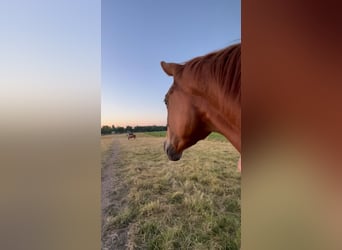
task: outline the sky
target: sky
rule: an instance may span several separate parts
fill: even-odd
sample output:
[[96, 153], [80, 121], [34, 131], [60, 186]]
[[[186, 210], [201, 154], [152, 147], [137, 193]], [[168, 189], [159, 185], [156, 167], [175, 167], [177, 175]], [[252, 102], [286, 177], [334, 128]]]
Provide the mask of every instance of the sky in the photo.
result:
[[[100, 122], [101, 78], [100, 64], [101, 60], [101, 8], [100, 1], [88, 0], [29, 0], [25, 1], [19, 0], [0, 1], [0, 81], [1, 88], [0, 97], [1, 126], [11, 128], [18, 125], [20, 131], [37, 127], [53, 129], [70, 126], [74, 117], [78, 122], [78, 127], [85, 127], [84, 123], [91, 124], [96, 120], [98, 128]], [[87, 122], [81, 119], [83, 115], [87, 118]]]
[[163, 101], [165, 95], [172, 83], [172, 78], [166, 75], [160, 67], [160, 61], [181, 63], [197, 56], [203, 55], [241, 41], [241, 2], [234, 0], [189, 0], [159, 1], [147, 0], [141, 1], [125, 0], [102, 0], [101, 13], [101, 125], [127, 126], [148, 125], [166, 125], [167, 111]]

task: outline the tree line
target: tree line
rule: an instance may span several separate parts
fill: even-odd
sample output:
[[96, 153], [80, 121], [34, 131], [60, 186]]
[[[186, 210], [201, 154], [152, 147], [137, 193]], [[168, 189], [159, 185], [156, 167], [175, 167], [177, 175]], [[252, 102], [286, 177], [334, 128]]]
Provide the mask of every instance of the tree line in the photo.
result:
[[119, 134], [133, 132], [145, 132], [162, 131], [166, 131], [168, 127], [164, 126], [155, 126], [157, 125], [149, 126], [136, 126], [134, 127], [130, 126], [122, 127], [120, 126], [116, 127], [113, 125], [111, 126], [105, 125], [101, 127], [101, 135], [109, 134], [116, 133], [114, 134]]

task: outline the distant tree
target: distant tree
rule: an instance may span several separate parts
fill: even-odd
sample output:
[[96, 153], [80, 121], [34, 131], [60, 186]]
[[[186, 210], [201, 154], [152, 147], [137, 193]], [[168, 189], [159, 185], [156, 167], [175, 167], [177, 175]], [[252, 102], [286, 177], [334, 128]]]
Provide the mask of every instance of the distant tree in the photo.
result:
[[125, 133], [125, 128], [123, 127], [116, 127], [116, 128], [115, 132], [118, 133]]
[[131, 132], [133, 132], [133, 128], [130, 126], [126, 126], [126, 130], [125, 128], [126, 133]]
[[161, 131], [166, 131], [167, 129], [167, 127], [165, 126], [136, 126], [135, 128], [134, 126], [134, 131], [137, 132], [144, 132]]
[[157, 125], [149, 126], [139, 126], [131, 127], [133, 126], [119, 127], [121, 126], [115, 127], [114, 125], [110, 126], [109, 126], [106, 125], [101, 128], [101, 134], [109, 134], [113, 132], [120, 134], [122, 133], [135, 132], [143, 132], [162, 131], [166, 131], [168, 127], [164, 126], [155, 126]]
[[105, 125], [101, 127], [101, 134], [103, 135], [107, 134], [111, 134], [112, 132], [112, 128], [106, 125]]

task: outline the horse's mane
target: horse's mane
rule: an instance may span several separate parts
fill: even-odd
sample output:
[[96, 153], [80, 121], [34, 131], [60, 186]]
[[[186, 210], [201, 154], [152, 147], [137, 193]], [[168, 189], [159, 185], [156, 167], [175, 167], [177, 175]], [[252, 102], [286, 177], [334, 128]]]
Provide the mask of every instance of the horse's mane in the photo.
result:
[[240, 102], [241, 100], [241, 44], [239, 43], [227, 47], [218, 51], [210, 53], [206, 55], [194, 58], [190, 60], [184, 64], [184, 70], [187, 69], [193, 72], [197, 80], [203, 79], [203, 74], [209, 74], [205, 77], [212, 77], [218, 83], [219, 83], [225, 96], [228, 95], [232, 97]]

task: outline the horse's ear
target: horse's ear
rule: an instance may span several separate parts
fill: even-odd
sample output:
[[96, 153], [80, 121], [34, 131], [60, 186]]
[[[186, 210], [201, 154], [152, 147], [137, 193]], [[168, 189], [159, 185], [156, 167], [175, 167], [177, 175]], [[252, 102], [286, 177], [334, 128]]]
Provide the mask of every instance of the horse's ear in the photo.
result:
[[165, 73], [169, 75], [170, 76], [174, 76], [174, 74], [175, 74], [177, 70], [181, 65], [174, 63], [167, 63], [163, 61], [161, 62], [161, 66]]

